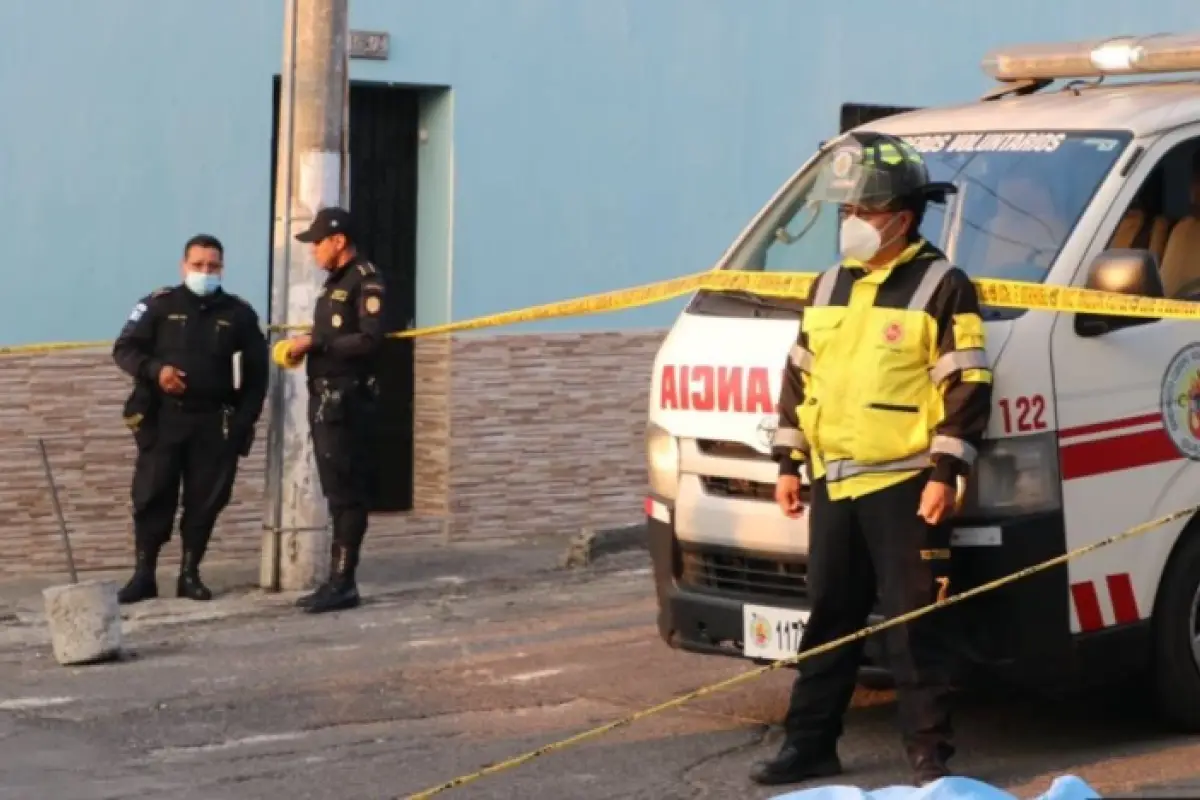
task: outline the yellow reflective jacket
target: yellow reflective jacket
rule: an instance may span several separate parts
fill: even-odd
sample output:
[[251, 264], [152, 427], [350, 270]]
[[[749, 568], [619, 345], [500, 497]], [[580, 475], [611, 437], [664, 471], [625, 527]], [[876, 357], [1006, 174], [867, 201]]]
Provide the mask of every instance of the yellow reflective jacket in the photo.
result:
[[825, 479], [831, 500], [853, 498], [891, 486], [932, 466], [932, 478], [953, 485], [970, 470], [987, 426], [991, 405], [991, 373], [984, 349], [985, 337], [976, 289], [964, 272], [951, 266], [936, 248], [922, 240], [909, 247], [891, 265], [871, 270], [845, 265], [832, 268], [813, 283], [785, 374], [779, 407], [780, 421], [773, 445], [782, 474], [798, 475], [801, 463], [807, 459], [810, 479]]

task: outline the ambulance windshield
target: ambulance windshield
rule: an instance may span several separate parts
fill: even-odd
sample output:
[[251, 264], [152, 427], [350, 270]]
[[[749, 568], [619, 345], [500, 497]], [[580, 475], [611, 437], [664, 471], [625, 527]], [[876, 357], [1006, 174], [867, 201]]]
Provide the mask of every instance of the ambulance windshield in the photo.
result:
[[[1076, 224], [1131, 139], [1127, 132], [1074, 132], [1032, 131], [931, 134], [903, 137], [923, 157], [931, 181], [952, 183], [958, 188], [945, 205], [930, 203], [919, 231], [973, 278], [987, 278], [1042, 282]], [[779, 272], [816, 272], [830, 267], [838, 258], [838, 214], [819, 198], [822, 176], [835, 148], [831, 148], [788, 186], [726, 265], [727, 269], [763, 270]], [[989, 309], [989, 318], [1012, 318], [1022, 312], [1005, 309]]]

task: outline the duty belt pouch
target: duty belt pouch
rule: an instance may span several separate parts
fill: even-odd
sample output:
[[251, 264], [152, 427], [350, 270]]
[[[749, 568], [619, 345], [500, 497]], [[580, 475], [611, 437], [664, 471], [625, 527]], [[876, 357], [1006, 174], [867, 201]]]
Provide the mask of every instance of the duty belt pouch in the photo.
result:
[[317, 413], [317, 421], [322, 423], [335, 425], [345, 423], [347, 415], [348, 395], [346, 388], [327, 386], [320, 391]]
[[147, 450], [153, 447], [157, 439], [159, 399], [153, 388], [139, 381], [135, 385], [125, 403], [123, 410], [124, 423], [132, 432], [135, 443], [139, 450]]

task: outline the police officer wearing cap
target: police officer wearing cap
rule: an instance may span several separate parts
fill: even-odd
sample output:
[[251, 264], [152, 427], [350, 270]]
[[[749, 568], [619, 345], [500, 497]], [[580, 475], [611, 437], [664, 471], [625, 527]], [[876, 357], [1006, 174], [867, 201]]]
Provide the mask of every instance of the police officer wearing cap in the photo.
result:
[[[136, 566], [132, 578], [118, 593], [119, 603], [133, 603], [159, 595], [155, 575], [159, 551], [170, 538], [182, 489], [180, 532], [183, 550], [176, 595], [199, 601], [211, 600], [212, 594], [200, 579], [199, 568], [218, 517], [230, 500], [240, 458], [249, 454], [269, 382], [269, 349], [255, 310], [244, 300], [221, 289], [224, 250], [220, 241], [210, 235], [197, 235], [185, 243], [181, 285], [160, 289], [138, 301], [113, 346], [114, 362], [135, 381], [125, 408], [125, 422], [133, 432], [137, 451], [132, 487]], [[240, 352], [241, 387], [235, 387], [234, 356]]]
[[[841, 263], [820, 275], [811, 288], [785, 373], [774, 452], [780, 468], [775, 501], [789, 518], [808, 514], [810, 616], [802, 635], [801, 652], [861, 630], [875, 604], [887, 619], [927, 605], [951, 592], [949, 523], [987, 427], [991, 403], [991, 378], [978, 296], [969, 278], [917, 232], [929, 201], [943, 203], [954, 185], [931, 183], [921, 156], [899, 138], [858, 131], [842, 138], [827, 155], [814, 189], [818, 201], [835, 205], [840, 216]], [[905, 750], [919, 784], [948, 775], [947, 762], [954, 752], [948, 700], [951, 664], [943, 611], [936, 611], [882, 633], [895, 681]], [[862, 649], [861, 640], [800, 663], [785, 722], [786, 738], [777, 756], [754, 766], [751, 779], [763, 784], [791, 783], [841, 773], [836, 746], [855, 686]], [[809, 477], [809, 492], [801, 489], [801, 467]]]
[[315, 261], [328, 275], [316, 305], [311, 333], [288, 339], [288, 355], [293, 364], [306, 357], [309, 394], [309, 421], [320, 481], [334, 527], [329, 579], [314, 592], [301, 598], [296, 604], [311, 614], [353, 608], [361, 602], [355, 580], [361, 547], [368, 528], [368, 508], [375, 475], [372, 436], [377, 399], [375, 364], [385, 338], [383, 307], [385, 295], [383, 276], [356, 250], [353, 220], [347, 211], [337, 207], [320, 209], [309, 229], [296, 236], [297, 240], [311, 245]]

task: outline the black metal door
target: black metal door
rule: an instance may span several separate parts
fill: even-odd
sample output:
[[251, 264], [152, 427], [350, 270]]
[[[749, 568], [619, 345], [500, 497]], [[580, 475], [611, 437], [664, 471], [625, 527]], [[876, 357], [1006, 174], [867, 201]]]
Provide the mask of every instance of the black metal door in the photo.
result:
[[[350, 207], [360, 231], [360, 250], [383, 272], [387, 292], [386, 321], [388, 331], [403, 330], [415, 316], [417, 196], [417, 156], [420, 90], [395, 86], [352, 83], [350, 91]], [[379, 478], [372, 510], [389, 512], [411, 510], [413, 489], [413, 341], [388, 339], [379, 363], [380, 411], [376, 437]], [[272, 202], [277, 172], [278, 128], [280, 105], [280, 79], [274, 77], [271, 170]], [[267, 253], [273, 262], [273, 237]], [[268, 231], [273, 231], [273, 207]], [[275, 265], [269, 262], [268, 276]]]
[[[360, 233], [360, 249], [384, 275], [387, 294], [385, 312], [388, 331], [404, 330], [415, 316], [417, 199], [417, 157], [420, 95], [417, 90], [383, 85], [352, 84], [350, 94], [350, 206]], [[372, 510], [390, 512], [408, 510], [413, 506], [413, 420], [414, 368], [412, 340], [387, 339], [379, 364], [380, 411], [375, 440], [380, 474]]]

